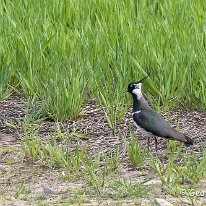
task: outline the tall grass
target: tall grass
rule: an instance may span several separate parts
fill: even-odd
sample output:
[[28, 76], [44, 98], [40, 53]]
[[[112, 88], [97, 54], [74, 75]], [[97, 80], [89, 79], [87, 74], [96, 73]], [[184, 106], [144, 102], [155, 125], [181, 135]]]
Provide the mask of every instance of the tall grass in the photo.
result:
[[56, 119], [60, 120], [68, 118], [76, 118], [83, 103], [90, 97], [96, 97], [99, 102], [105, 106], [105, 112], [111, 127], [115, 127], [115, 120], [122, 116], [125, 104], [130, 100], [122, 93], [129, 82], [143, 77], [148, 66], [152, 69], [152, 75], [142, 88], [149, 98], [153, 98], [157, 107], [160, 102], [165, 106], [182, 105], [204, 108], [206, 104], [206, 62], [205, 58], [206, 54], [205, 42], [206, 32], [206, 4], [203, 0], [191, 1], [184, 0], [164, 1], [104, 0], [87, 1], [77, 0], [45, 0], [39, 1], [31, 0], [27, 1], [21, 0], [1, 0], [0, 7], [0, 57], [1, 61], [0, 74], [0, 99], [8, 93], [8, 89], [14, 87], [19, 90], [28, 98], [34, 98], [42, 100], [41, 109], [42, 115], [50, 114]]

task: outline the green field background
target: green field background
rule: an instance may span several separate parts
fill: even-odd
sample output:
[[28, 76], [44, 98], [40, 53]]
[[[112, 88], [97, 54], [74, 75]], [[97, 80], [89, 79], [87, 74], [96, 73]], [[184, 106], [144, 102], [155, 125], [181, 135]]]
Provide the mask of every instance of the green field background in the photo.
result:
[[205, 109], [206, 103], [206, 0], [175, 0], [171, 1], [159, 0], [148, 0], [142, 1], [130, 0], [5, 0], [0, 0], [0, 99], [4, 99], [14, 91], [26, 98], [28, 108], [32, 108], [36, 119], [49, 115], [58, 120], [78, 117], [79, 112], [86, 100], [95, 98], [99, 104], [104, 106], [107, 119], [111, 127], [115, 127], [116, 119], [121, 118], [131, 103], [130, 96], [124, 93], [129, 82], [145, 77], [148, 67], [151, 71], [150, 77], [143, 84], [143, 92], [155, 108], [177, 106]]

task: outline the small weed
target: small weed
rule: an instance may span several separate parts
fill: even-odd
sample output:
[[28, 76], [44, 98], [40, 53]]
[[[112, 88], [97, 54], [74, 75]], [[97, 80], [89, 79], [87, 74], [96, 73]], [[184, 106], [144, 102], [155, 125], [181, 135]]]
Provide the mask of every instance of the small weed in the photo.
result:
[[41, 152], [41, 159], [43, 163], [47, 166], [52, 167], [67, 167], [69, 164], [69, 150], [67, 146], [66, 149], [63, 145], [57, 146], [59, 145], [50, 145], [50, 144], [42, 147]]
[[37, 159], [39, 154], [40, 148], [41, 150], [42, 143], [39, 137], [37, 136], [30, 135], [26, 135], [22, 141], [21, 143], [21, 147], [23, 151], [23, 156], [30, 162], [35, 162]]
[[81, 196], [77, 195], [73, 195], [69, 197], [66, 201], [66, 202], [62, 204], [62, 206], [66, 205], [65, 206], [72, 204], [73, 206], [73, 204], [77, 205], [75, 204], [79, 205], [83, 204], [85, 201], [85, 199]]
[[2, 151], [0, 153], [0, 157], [2, 157], [6, 155], [15, 151], [15, 148], [12, 146], [8, 146], [4, 147]]
[[81, 173], [83, 169], [82, 170], [84, 160], [86, 155], [85, 152], [86, 146], [80, 148], [79, 144], [77, 143], [74, 151], [70, 152], [69, 155], [69, 164], [67, 166], [66, 171], [66, 175], [65, 173], [64, 178], [75, 179], [79, 177], [80, 177]]
[[142, 164], [144, 161], [146, 153], [146, 151], [144, 148], [141, 152], [139, 146], [137, 139], [134, 136], [133, 132], [130, 129], [130, 141], [128, 144], [126, 141], [126, 146], [129, 157], [133, 165], [134, 166], [136, 167]]
[[14, 129], [18, 129], [18, 126], [11, 120], [7, 120], [3, 123], [6, 123], [4, 124], [10, 128]]
[[50, 137], [56, 140], [60, 141], [64, 141], [69, 139], [69, 135], [66, 133], [62, 132], [62, 130], [59, 122], [56, 122], [55, 126], [56, 126], [53, 132], [50, 133]]
[[144, 197], [146, 196], [148, 192], [148, 188], [142, 184], [132, 183], [130, 181], [123, 179], [114, 179], [116, 180], [112, 180], [108, 183], [110, 188], [112, 188], [114, 192], [112, 195], [112, 198], [116, 199], [129, 198], [136, 198], [144, 196]]
[[45, 159], [44, 162], [51, 167], [63, 167], [67, 168], [68, 172], [71, 173], [77, 174], [79, 173], [81, 168], [81, 164], [83, 160], [85, 153], [85, 147], [81, 148], [80, 148], [78, 142], [74, 151], [70, 151], [68, 147], [67, 145], [67, 147], [55, 145], [54, 146], [50, 145], [46, 145], [44, 148], [44, 152], [42, 153], [46, 154], [42, 156], [46, 158]]
[[95, 196], [97, 194], [95, 189], [93, 189], [95, 188], [87, 185], [84, 185], [86, 186], [76, 188], [72, 191], [75, 195], [80, 196], [85, 196], [83, 195], [88, 196]]
[[86, 146], [80, 148], [79, 143], [76, 143], [76, 146], [74, 150], [70, 150], [69, 146], [58, 145], [55, 140], [51, 140], [50, 144], [44, 145], [42, 145], [40, 152], [39, 150], [39, 155], [41, 160], [45, 166], [48, 166], [53, 168], [57, 168], [61, 167], [65, 169], [63, 173], [63, 178], [66, 179], [74, 179], [79, 177], [81, 172], [85, 156], [85, 152]]
[[77, 142], [75, 150], [72, 153], [71, 151], [70, 158], [70, 164], [68, 168], [69, 171], [74, 173], [74, 174], [78, 175], [80, 171], [82, 166], [82, 162], [83, 162], [85, 157], [85, 153], [86, 145], [82, 148], [80, 148], [78, 143]]
[[35, 198], [39, 201], [45, 200], [49, 197], [47, 195], [43, 194], [40, 195]]
[[5, 159], [5, 163], [9, 164], [13, 164], [15, 162], [15, 158], [11, 157], [9, 157]]
[[115, 152], [110, 151], [108, 155], [105, 155], [104, 160], [105, 169], [107, 174], [111, 172], [115, 171], [116, 167], [117, 168], [119, 161], [119, 147], [118, 147]]
[[15, 196], [17, 198], [22, 199], [26, 199], [26, 196], [28, 192], [26, 190], [24, 181], [21, 181], [18, 185], [16, 189]]
[[105, 175], [105, 169], [104, 167], [103, 172], [100, 172], [100, 158], [101, 154], [99, 151], [98, 154], [95, 156], [94, 161], [91, 157], [87, 157], [85, 161], [84, 166], [85, 171], [87, 174], [89, 180], [88, 181], [95, 189], [99, 197], [101, 194], [101, 190], [104, 185]]
[[3, 188], [0, 188], [0, 200], [1, 198], [6, 196], [6, 192], [7, 191], [3, 190]]
[[119, 148], [117, 148], [115, 152], [110, 151], [108, 155], [104, 155], [104, 153], [98, 152], [94, 159], [92, 158], [87, 156], [84, 163], [84, 169], [87, 175], [87, 181], [92, 185], [95, 190], [97, 195], [102, 197], [103, 195], [104, 197], [104, 189], [106, 186], [106, 180], [107, 176], [117, 168], [119, 160]]

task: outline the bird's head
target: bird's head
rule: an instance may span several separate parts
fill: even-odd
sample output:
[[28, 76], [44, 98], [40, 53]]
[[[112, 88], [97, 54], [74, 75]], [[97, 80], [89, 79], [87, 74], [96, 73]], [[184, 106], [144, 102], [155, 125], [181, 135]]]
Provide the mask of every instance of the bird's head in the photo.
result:
[[128, 90], [126, 91], [136, 96], [138, 100], [139, 99], [143, 96], [142, 95], [141, 89], [142, 83], [141, 82], [131, 82], [128, 86]]
[[142, 96], [141, 88], [142, 84], [142, 83], [147, 77], [147, 75], [145, 78], [141, 79], [141, 80], [136, 82], [132, 82], [128, 85], [128, 89], [127, 92], [129, 92], [129, 93], [134, 95], [138, 98], [136, 99], [140, 99]]

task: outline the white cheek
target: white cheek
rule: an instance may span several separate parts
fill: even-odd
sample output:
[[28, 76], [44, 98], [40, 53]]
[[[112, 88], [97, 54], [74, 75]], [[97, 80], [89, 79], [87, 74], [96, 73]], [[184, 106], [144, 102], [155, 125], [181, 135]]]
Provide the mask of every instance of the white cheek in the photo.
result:
[[137, 96], [137, 99], [139, 99], [143, 96], [142, 95], [141, 89], [135, 89], [131, 92]]

